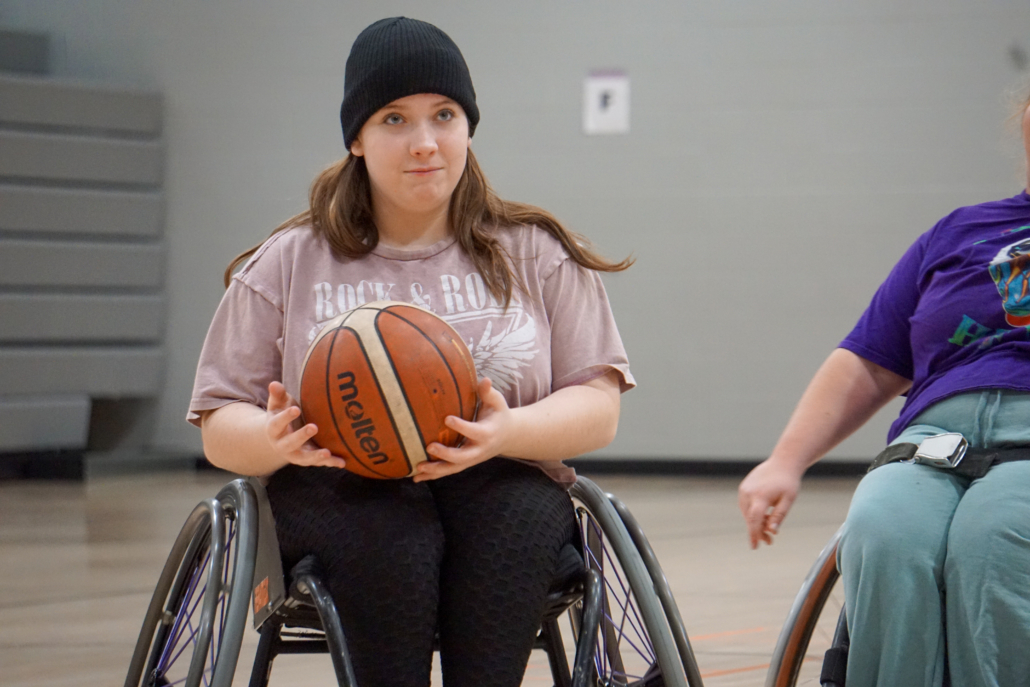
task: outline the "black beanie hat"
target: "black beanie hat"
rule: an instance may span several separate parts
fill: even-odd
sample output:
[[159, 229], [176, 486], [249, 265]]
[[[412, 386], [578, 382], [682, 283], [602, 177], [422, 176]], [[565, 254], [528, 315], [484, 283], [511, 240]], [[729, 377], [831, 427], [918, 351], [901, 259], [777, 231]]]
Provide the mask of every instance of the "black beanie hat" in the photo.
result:
[[440, 29], [426, 22], [403, 17], [394, 17], [377, 21], [363, 30], [355, 40], [346, 64], [344, 96], [340, 116], [345, 144], [348, 150], [364, 124], [374, 112], [393, 101], [406, 96], [422, 93], [434, 93], [453, 99], [464, 109], [469, 125], [469, 136], [473, 134], [480, 117], [469, 70], [457, 45]]

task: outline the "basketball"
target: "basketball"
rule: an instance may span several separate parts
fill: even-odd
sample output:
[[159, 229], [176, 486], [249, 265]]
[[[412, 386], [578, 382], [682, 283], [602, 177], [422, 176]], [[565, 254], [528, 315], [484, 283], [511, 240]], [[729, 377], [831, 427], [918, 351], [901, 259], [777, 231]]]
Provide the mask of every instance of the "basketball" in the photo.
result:
[[477, 410], [477, 378], [472, 356], [457, 332], [441, 318], [420, 308], [400, 302], [378, 301], [350, 310], [329, 321], [308, 347], [303, 366], [300, 393], [302, 419], [319, 427], [313, 442], [346, 460], [348, 470], [362, 476], [379, 479], [395, 479], [411, 476], [420, 462], [430, 459], [424, 448], [433, 441], [449, 446], [457, 445], [462, 436], [445, 426], [444, 419], [450, 415], [473, 421]]

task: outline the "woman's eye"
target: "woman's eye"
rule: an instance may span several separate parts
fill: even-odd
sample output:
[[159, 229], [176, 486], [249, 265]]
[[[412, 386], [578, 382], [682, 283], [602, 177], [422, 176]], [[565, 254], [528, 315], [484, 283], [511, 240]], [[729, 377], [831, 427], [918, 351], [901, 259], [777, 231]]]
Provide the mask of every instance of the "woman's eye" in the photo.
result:
[[388, 124], [400, 124], [403, 120], [401, 116], [397, 114], [391, 114], [386, 117], [384, 121]]
[[438, 113], [437, 117], [442, 121], [449, 121], [453, 119], [455, 115], [453, 111], [449, 110], [443, 110]]

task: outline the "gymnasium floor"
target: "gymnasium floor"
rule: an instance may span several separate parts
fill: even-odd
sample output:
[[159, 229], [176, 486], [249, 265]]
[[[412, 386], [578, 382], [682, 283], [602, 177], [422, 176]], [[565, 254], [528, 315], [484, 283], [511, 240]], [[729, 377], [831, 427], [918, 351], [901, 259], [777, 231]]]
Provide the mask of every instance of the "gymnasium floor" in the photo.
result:
[[[7, 687], [121, 684], [143, 614], [165, 556], [184, 518], [199, 500], [213, 495], [229, 476], [215, 472], [177, 472], [141, 476], [96, 478], [85, 482], [0, 482], [0, 683]], [[763, 686], [767, 664], [782, 623], [798, 587], [817, 554], [842, 521], [858, 478], [809, 478], [775, 546], [749, 550], [736, 504], [737, 477], [629, 477], [595, 476], [601, 487], [620, 496], [635, 514], [650, 539], [670, 581], [707, 686]], [[271, 685], [335, 685], [327, 656], [278, 658]], [[550, 685], [545, 656], [533, 655], [524, 685]], [[246, 685], [256, 634], [250, 631], [245, 644], [236, 683]], [[817, 660], [807, 662], [807, 675], [818, 674]], [[804, 684], [818, 684], [817, 678], [805, 677]]]

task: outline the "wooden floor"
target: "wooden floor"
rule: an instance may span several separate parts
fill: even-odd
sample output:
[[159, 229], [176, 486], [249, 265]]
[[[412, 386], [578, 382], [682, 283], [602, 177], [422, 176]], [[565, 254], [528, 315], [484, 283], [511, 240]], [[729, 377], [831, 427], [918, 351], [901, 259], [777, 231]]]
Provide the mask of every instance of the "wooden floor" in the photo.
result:
[[[212, 496], [228, 478], [225, 474], [177, 472], [142, 476], [97, 478], [84, 482], [0, 482], [0, 683], [8, 687], [47, 685], [121, 685], [142, 618], [161, 566], [185, 517], [199, 500]], [[707, 686], [760, 686], [782, 622], [811, 563], [843, 519], [857, 478], [809, 478], [776, 546], [750, 551], [736, 504], [736, 477], [598, 477], [594, 481], [624, 499], [647, 533], [668, 576]], [[334, 685], [328, 657], [284, 657], [277, 659], [271, 685]], [[550, 685], [545, 656], [535, 654], [526, 673], [525, 685]], [[236, 684], [246, 684], [257, 634], [248, 631]], [[809, 661], [803, 683], [818, 685], [816, 659]]]

